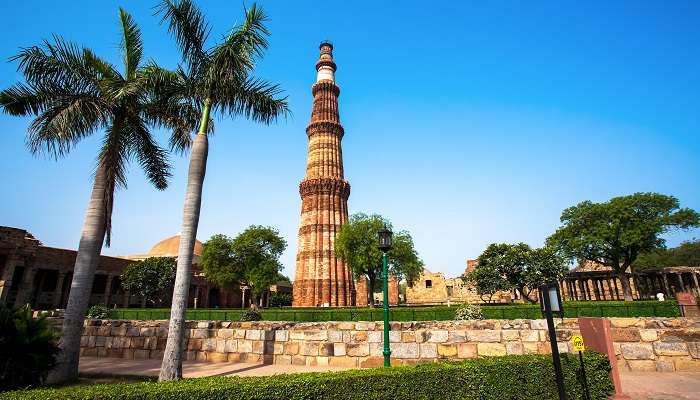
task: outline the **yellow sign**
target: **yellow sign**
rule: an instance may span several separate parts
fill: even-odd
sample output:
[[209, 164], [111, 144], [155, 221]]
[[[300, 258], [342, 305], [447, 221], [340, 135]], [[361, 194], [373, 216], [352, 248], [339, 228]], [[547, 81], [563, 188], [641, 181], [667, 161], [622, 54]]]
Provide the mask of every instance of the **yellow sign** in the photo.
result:
[[580, 351], [585, 351], [585, 347], [583, 337], [579, 335], [574, 335], [576, 336], [572, 336], [571, 341], [575, 350]]

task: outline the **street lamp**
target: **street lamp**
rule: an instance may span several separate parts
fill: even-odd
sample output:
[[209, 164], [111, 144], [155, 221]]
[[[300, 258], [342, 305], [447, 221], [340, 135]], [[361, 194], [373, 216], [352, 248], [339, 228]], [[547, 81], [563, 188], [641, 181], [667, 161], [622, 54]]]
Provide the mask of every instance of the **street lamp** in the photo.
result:
[[556, 333], [552, 314], [557, 313], [559, 317], [563, 317], [563, 310], [558, 283], [550, 283], [539, 287], [539, 294], [541, 309], [545, 315], [547, 322], [550, 342], [552, 353], [556, 381], [560, 400], [566, 400], [565, 388], [561, 366], [560, 354], [558, 349]]
[[387, 252], [392, 248], [392, 231], [385, 226], [378, 233], [379, 243], [378, 247], [383, 253], [383, 305], [384, 327], [383, 331], [384, 335], [384, 344], [383, 349], [384, 363], [384, 367], [390, 367], [390, 355], [391, 353], [389, 341], [389, 307], [388, 284], [388, 256]]

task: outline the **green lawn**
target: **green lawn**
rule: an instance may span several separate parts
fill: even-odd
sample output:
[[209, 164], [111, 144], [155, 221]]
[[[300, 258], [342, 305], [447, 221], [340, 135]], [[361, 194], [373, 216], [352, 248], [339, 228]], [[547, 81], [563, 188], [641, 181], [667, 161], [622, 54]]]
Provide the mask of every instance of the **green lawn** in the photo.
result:
[[[565, 302], [564, 307], [565, 317], [589, 316], [594, 317], [640, 317], [644, 316], [675, 317], [680, 316], [680, 311], [676, 302], [638, 301], [633, 302], [613, 301], [599, 302]], [[350, 308], [279, 308], [261, 309], [263, 320], [276, 321], [292, 321], [307, 322], [330, 321], [378, 321], [383, 319], [383, 312], [381, 308], [354, 307]], [[423, 307], [391, 307], [390, 312], [390, 320], [399, 321], [452, 320], [459, 305], [448, 306]], [[519, 305], [486, 305], [481, 308], [485, 319], [536, 319], [543, 318], [538, 305], [517, 304]], [[239, 321], [244, 310], [239, 309], [189, 309], [186, 317], [191, 320], [216, 320]], [[142, 309], [117, 309], [112, 311], [112, 317], [119, 319], [148, 320], [169, 319], [169, 309]]]

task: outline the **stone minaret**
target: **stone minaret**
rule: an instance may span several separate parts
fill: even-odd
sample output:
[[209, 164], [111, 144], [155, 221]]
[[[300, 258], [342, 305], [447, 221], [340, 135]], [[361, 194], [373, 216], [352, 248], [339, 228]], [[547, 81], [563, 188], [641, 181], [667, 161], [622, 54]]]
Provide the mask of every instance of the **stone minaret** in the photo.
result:
[[313, 102], [313, 109], [310, 122], [306, 129], [308, 140], [308, 149], [306, 174], [300, 185], [300, 192], [302, 203], [295, 276], [293, 288], [293, 306], [346, 306], [355, 304], [354, 283], [350, 271], [342, 261], [336, 258], [334, 248], [334, 240], [342, 225], [348, 221], [347, 201], [350, 193], [350, 184], [344, 179], [341, 142], [344, 132], [339, 120], [338, 105], [339, 88], [335, 83], [336, 65], [333, 60], [332, 54], [333, 46], [327, 42], [320, 44], [320, 58], [316, 64], [317, 76], [316, 83], [312, 86]]

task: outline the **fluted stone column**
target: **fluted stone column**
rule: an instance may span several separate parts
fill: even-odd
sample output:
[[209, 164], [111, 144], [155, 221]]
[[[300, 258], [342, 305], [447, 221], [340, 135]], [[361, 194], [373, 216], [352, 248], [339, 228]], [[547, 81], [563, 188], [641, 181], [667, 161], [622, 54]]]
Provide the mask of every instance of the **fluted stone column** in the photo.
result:
[[11, 255], [6, 259], [2, 275], [0, 278], [0, 304], [5, 304], [11, 288], [16, 265], [18, 264], [19, 258]]
[[306, 130], [309, 142], [308, 147], [306, 175], [299, 186], [302, 202], [295, 277], [293, 288], [293, 306], [303, 307], [314, 306], [346, 306], [355, 304], [354, 285], [350, 271], [343, 261], [335, 257], [334, 240], [342, 225], [348, 222], [347, 202], [350, 192], [350, 185], [344, 178], [341, 143], [344, 133], [339, 117], [338, 106], [339, 87], [335, 83], [336, 65], [333, 60], [331, 44], [323, 42], [320, 47], [320, 58], [316, 64], [317, 80], [311, 89], [314, 97], [311, 120]]
[[63, 295], [63, 287], [67, 273], [65, 272], [59, 272], [57, 279], [53, 297], [53, 308], [56, 309], [60, 308], [62, 306], [61, 302]]
[[108, 306], [110, 302], [111, 298], [112, 284], [114, 276], [112, 275], [107, 275], [107, 276], [104, 295], [104, 304]]
[[37, 269], [32, 267], [26, 266], [24, 272], [23, 277], [15, 301], [15, 307], [20, 307], [25, 305], [28, 300], [30, 300], [31, 294], [33, 287], [33, 282]]

